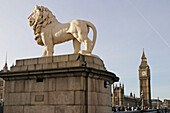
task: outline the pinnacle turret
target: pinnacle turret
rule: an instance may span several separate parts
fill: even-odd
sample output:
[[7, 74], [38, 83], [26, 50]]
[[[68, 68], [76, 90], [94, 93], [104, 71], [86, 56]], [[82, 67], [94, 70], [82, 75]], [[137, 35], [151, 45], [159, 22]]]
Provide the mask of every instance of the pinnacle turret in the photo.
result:
[[9, 70], [8, 71], [7, 59], [7, 53], [6, 56], [5, 64], [3, 68], [2, 72], [8, 72]]

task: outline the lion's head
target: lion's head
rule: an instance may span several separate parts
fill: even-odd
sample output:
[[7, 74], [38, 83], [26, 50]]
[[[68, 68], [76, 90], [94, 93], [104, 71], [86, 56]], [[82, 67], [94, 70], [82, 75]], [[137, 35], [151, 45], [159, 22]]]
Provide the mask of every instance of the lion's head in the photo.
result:
[[34, 27], [33, 28], [35, 31], [36, 29], [36, 27], [39, 26], [45, 27], [49, 24], [53, 22], [55, 19], [56, 21], [55, 17], [49, 9], [43, 6], [36, 6], [38, 5], [34, 6], [34, 9], [32, 13], [28, 18], [29, 25]]

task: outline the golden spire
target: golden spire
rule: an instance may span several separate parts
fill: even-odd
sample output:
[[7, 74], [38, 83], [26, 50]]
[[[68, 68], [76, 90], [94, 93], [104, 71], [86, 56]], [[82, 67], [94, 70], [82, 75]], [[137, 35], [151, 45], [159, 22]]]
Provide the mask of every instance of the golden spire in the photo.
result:
[[142, 58], [141, 56], [142, 61], [146, 61], [146, 57], [144, 52], [144, 48], [143, 47], [143, 51]]

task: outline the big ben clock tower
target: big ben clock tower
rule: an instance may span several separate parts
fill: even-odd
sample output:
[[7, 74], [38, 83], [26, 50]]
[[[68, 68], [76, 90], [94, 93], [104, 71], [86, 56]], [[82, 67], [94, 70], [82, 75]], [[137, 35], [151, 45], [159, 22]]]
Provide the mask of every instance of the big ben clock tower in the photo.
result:
[[[143, 48], [143, 53], [141, 59], [141, 63], [139, 67], [139, 80], [140, 92], [140, 96], [141, 100], [143, 97], [143, 102], [144, 106], [151, 107], [152, 107], [151, 102], [151, 90], [150, 86], [151, 88], [150, 81], [150, 72], [149, 65], [147, 63], [147, 58], [145, 56], [144, 50]], [[141, 95], [143, 92], [143, 96]]]

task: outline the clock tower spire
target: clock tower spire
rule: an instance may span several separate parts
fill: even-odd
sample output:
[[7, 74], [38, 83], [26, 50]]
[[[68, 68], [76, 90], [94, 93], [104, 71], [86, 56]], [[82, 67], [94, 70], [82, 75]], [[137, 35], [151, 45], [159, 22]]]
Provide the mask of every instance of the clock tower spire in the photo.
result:
[[144, 49], [143, 48], [143, 53], [141, 59], [141, 63], [139, 67], [139, 82], [140, 90], [140, 94], [141, 96], [142, 91], [143, 93], [143, 97], [139, 96], [141, 97], [140, 98], [142, 99], [143, 98], [144, 106], [151, 107], [152, 107], [151, 102], [151, 95], [150, 80], [150, 70], [149, 66], [147, 62], [147, 59], [145, 55]]

